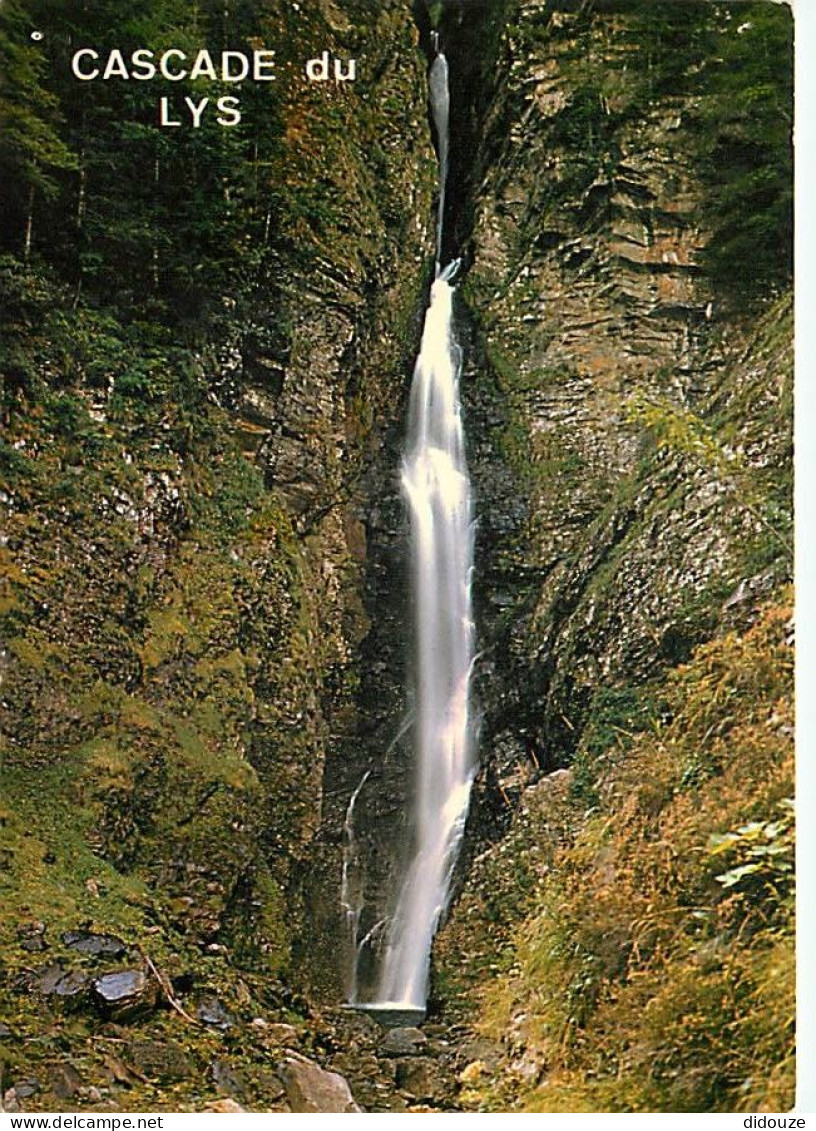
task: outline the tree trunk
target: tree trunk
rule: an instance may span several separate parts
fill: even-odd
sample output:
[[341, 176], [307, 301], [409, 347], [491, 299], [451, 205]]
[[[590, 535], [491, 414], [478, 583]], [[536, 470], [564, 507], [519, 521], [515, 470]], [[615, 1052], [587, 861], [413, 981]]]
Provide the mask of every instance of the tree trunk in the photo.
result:
[[31, 186], [29, 190], [24, 245], [24, 261], [27, 265], [30, 260], [33, 232], [33, 215], [35, 191], [34, 186]]

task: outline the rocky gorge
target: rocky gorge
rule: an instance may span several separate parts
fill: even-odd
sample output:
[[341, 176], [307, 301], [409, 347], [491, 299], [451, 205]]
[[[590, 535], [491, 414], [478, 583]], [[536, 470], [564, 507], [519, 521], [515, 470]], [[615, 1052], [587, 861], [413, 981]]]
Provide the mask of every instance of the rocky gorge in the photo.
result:
[[[791, 466], [790, 15], [776, 5], [525, 0], [238, 5], [227, 25], [219, 5], [167, 4], [147, 28], [129, 2], [73, 18], [40, 1], [8, 3], [2, 13], [0, 113], [17, 125], [0, 157], [19, 184], [3, 220], [4, 507], [2, 854], [1, 1086], [8, 1111], [786, 1110], [793, 1088]], [[377, 933], [403, 862], [410, 785], [409, 588], [398, 471], [407, 397], [433, 259], [436, 164], [426, 105], [426, 54], [435, 27], [451, 64], [452, 150], [446, 238], [464, 261], [456, 312], [464, 352], [463, 401], [478, 516], [475, 582], [480, 763], [454, 902], [434, 950], [428, 1024], [388, 1031], [343, 1007], [354, 962], [340, 895], [351, 796], [360, 936], [374, 934], [355, 971], [363, 990], [376, 975]], [[156, 139], [148, 108], [115, 84], [83, 104], [59, 64], [79, 34], [105, 47], [115, 25], [127, 35], [277, 43], [282, 79], [236, 138], [205, 130], [168, 148]], [[359, 61], [355, 84], [309, 85], [297, 64], [324, 49]], [[51, 29], [41, 48], [27, 34], [37, 22]]]

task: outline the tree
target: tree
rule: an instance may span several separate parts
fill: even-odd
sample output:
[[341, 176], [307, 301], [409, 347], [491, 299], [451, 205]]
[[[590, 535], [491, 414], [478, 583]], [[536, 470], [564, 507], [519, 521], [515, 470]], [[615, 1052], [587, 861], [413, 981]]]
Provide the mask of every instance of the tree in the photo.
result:
[[702, 172], [709, 189], [703, 212], [712, 233], [704, 261], [714, 279], [728, 288], [750, 295], [766, 291], [769, 284], [781, 287], [791, 282], [793, 256], [793, 156], [792, 141], [793, 97], [793, 21], [788, 6], [760, 2], [718, 11], [716, 61], [710, 81], [710, 92], [703, 102], [700, 131]]
[[22, 246], [24, 259], [29, 260], [32, 246], [35, 202], [38, 196], [47, 200], [55, 198], [59, 190], [58, 173], [77, 168], [76, 156], [60, 135], [61, 120], [58, 98], [42, 84], [46, 61], [43, 51], [30, 36], [30, 24], [18, 3], [11, 0], [3, 10], [0, 28], [0, 180], [6, 186], [7, 204], [0, 230], [3, 245], [10, 250]]

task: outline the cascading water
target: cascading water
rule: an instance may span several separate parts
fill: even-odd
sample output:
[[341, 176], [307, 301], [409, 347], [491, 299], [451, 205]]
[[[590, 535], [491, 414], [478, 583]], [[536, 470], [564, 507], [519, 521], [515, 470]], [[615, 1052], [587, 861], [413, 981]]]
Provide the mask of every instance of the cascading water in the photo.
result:
[[449, 95], [447, 59], [438, 52], [430, 72], [430, 102], [438, 137], [441, 182], [436, 247], [436, 271], [411, 390], [408, 433], [401, 480], [409, 512], [416, 633], [416, 694], [415, 739], [417, 763], [413, 854], [389, 928], [379, 988], [379, 1001], [370, 1008], [405, 1007], [424, 1009], [427, 996], [431, 945], [449, 896], [452, 873], [463, 835], [475, 767], [469, 689], [474, 653], [474, 629], [471, 610], [471, 577], [473, 562], [473, 500], [466, 466], [459, 389], [462, 355], [453, 331], [453, 278], [460, 263], [441, 266], [447, 164]]
[[351, 941], [351, 958], [348, 982], [348, 1002], [354, 1004], [357, 999], [358, 940], [360, 921], [364, 906], [363, 893], [362, 870], [360, 864], [360, 852], [355, 832], [354, 819], [355, 806], [371, 771], [367, 770], [363, 775], [348, 804], [343, 827], [343, 856], [340, 903], [345, 917], [347, 931]]
[[[437, 132], [440, 187], [437, 218], [436, 251], [436, 274], [441, 272], [442, 242], [448, 171], [449, 108], [450, 104], [448, 64], [445, 56], [441, 52], [436, 55], [429, 77], [430, 100], [432, 113]], [[438, 43], [436, 33], [434, 33], [434, 46]]]

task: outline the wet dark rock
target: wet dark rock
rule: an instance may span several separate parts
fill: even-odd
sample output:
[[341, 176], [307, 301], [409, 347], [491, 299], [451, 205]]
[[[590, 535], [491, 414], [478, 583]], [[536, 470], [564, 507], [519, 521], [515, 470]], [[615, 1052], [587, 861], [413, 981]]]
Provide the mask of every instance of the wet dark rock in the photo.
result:
[[126, 969], [100, 976], [93, 981], [92, 986], [95, 1001], [103, 1013], [115, 1021], [128, 1021], [149, 1012], [155, 1007], [157, 999], [155, 983], [144, 969]]
[[400, 1028], [414, 1028], [423, 1022], [425, 1017], [425, 1010], [420, 1008], [411, 1006], [399, 1007], [373, 1005], [353, 1006], [355, 1011], [374, 1020], [383, 1029], [390, 1031]]
[[119, 938], [112, 935], [81, 931], [70, 931], [62, 933], [61, 939], [69, 947], [79, 953], [96, 956], [104, 955], [114, 958], [123, 956], [127, 950], [126, 944]]
[[128, 1047], [128, 1059], [135, 1069], [148, 1078], [170, 1083], [179, 1081], [191, 1076], [196, 1070], [181, 1045], [173, 1041], [142, 1040], [132, 1042]]
[[208, 997], [201, 1000], [196, 1011], [197, 1018], [205, 1024], [224, 1030], [229, 1029], [234, 1023], [234, 1019], [219, 1000], [214, 997]]
[[398, 1088], [417, 1100], [430, 1100], [439, 1096], [444, 1089], [440, 1071], [436, 1061], [428, 1057], [412, 1057], [411, 1059], [397, 1060], [395, 1081]]
[[278, 1073], [283, 1083], [288, 1101], [292, 1111], [298, 1113], [353, 1113], [361, 1110], [354, 1100], [347, 1080], [339, 1074], [325, 1070], [314, 1062], [300, 1057], [289, 1056], [279, 1065]]
[[382, 1045], [382, 1050], [387, 1057], [400, 1057], [421, 1055], [427, 1046], [427, 1037], [420, 1029], [409, 1027], [400, 1027], [389, 1030]]

